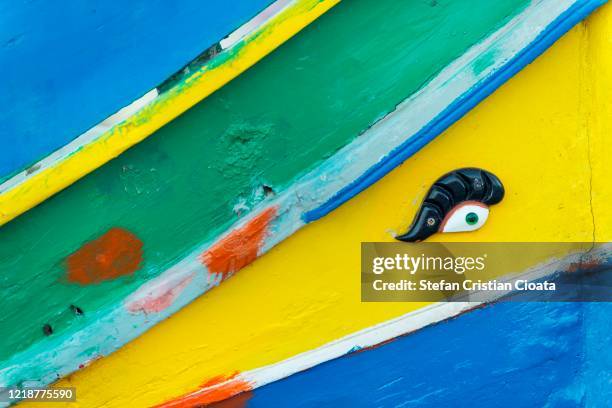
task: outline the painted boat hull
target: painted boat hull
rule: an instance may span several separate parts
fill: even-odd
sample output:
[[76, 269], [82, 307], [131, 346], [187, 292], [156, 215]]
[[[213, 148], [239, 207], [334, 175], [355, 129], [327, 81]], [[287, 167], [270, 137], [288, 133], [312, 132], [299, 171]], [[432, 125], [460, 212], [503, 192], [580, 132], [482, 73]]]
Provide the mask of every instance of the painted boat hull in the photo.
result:
[[[155, 195], [159, 191], [152, 191], [144, 190], [138, 191], [138, 189], [141, 185], [138, 179], [140, 177], [148, 177], [146, 172], [141, 172], [137, 170], [143, 170], [138, 168], [135, 172], [136, 182], [129, 180], [130, 175], [126, 180], [125, 178], [121, 180], [121, 176], [118, 176], [122, 183], [116, 184], [111, 183], [110, 187], [112, 194], [108, 194], [114, 196], [117, 191], [112, 189], [116, 187], [127, 187], [126, 193], [131, 194], [133, 199], [139, 195], [143, 195], [144, 196], [143, 200], [153, 202], [159, 203], [161, 201], [153, 199], [150, 195]], [[77, 197], [81, 197], [80, 200], [84, 197], [91, 197], [87, 194], [83, 195], [77, 194], [77, 191], [81, 191], [80, 188], [87, 190], [86, 188], [92, 188], [92, 190], [88, 190], [98, 193], [103, 183], [99, 183], [91, 180], [96, 180], [95, 178], [84, 179], [81, 185], [85, 187], [80, 187], [79, 185], [75, 185], [73, 189], [67, 191], [62, 195], [56, 197], [57, 201], [56, 200], [57, 204], [53, 204], [52, 202], [46, 203], [45, 206], [39, 208], [51, 208], [51, 210], [40, 210], [43, 211], [53, 211], [54, 206], [59, 209], [59, 203], [65, 204], [69, 202], [71, 196]], [[34, 225], [38, 222], [39, 223], [41, 219], [40, 216], [43, 219], [47, 216], [43, 215], [33, 215], [27, 214], [29, 220], [31, 221], [26, 220], [26, 218], [22, 219], [19, 219], [12, 223], [7, 225], [4, 229], [8, 228], [8, 229], [12, 228], [13, 233], [21, 231], [27, 231], [27, 228], [23, 227], [29, 223], [33, 223], [29, 225]], [[327, 204], [323, 203], [324, 205], [320, 207], [324, 210], [319, 210], [319, 205], [313, 208], [314, 213], [311, 211], [307, 212], [303, 219], [307, 221], [317, 218], [321, 215], [326, 213], [330, 209], [347, 199], [351, 194], [343, 196], [346, 197], [339, 200], [336, 200], [336, 204], [332, 205], [331, 207]], [[123, 160], [127, 160], [122, 164], [118, 162], [110, 164], [107, 170], [106, 167], [101, 170], [106, 171], [112, 171], [108, 169], [113, 168], [113, 164], [115, 164], [114, 172], [120, 175], [125, 172], [125, 168], [122, 166], [129, 166], [131, 161], [137, 157], [137, 153], [132, 153], [131, 156], [120, 156], [119, 160], [125, 159]], [[142, 144], [137, 147], [142, 152], [147, 153], [147, 157], [150, 157], [150, 152], [154, 152], [154, 157], [156, 157], [155, 161], [156, 163], [164, 161], [164, 156], [163, 151], [156, 147], [154, 148], [149, 145]], [[142, 316], [142, 320], [139, 321], [144, 328], [148, 324], [147, 320], [157, 321], [157, 319], [161, 319], [166, 315], [156, 316], [151, 316], [159, 313], [159, 310], [148, 309], [146, 315], [147, 316]], [[168, 314], [175, 310], [179, 308], [191, 297], [197, 293], [197, 291], [193, 292], [188, 292], [184, 295], [186, 296], [184, 299], [178, 296], [174, 299], [178, 299], [178, 302], [169, 306]], [[65, 243], [61, 244], [62, 246], [62, 251], [65, 251], [64, 257], [57, 257], [55, 259], [52, 263], [54, 263], [63, 262], [60, 260], [69, 257], [73, 253], [77, 253], [75, 252], [79, 250], [76, 247], [74, 252], [67, 251]], [[87, 238], [83, 236], [76, 239], [80, 243], [90, 240], [89, 241], [99, 239], [94, 232], [92, 233], [87, 232], [82, 235], [87, 235]], [[582, 237], [582, 233], [586, 234], [588, 229], [584, 228], [584, 225], [580, 224], [576, 228], [574, 237]], [[86, 294], [84, 290], [82, 294], [80, 289], [84, 289], [80, 287], [77, 287], [79, 290], [78, 296], [82, 299], [86, 299], [89, 297], [95, 298], [96, 297], [93, 292], [87, 292]], [[157, 292], [163, 294], [169, 293], [172, 294], [172, 289], [176, 287], [176, 285], [169, 287], [165, 287], [161, 286], [161, 292]], [[183, 242], [179, 242], [175, 245], [181, 249], [189, 248], [196, 244], [191, 244]], [[429, 170], [424, 171], [423, 173], [419, 173], [422, 177], [425, 173], [430, 174], [435, 170], [441, 170], [435, 166], [428, 165]], [[141, 282], [130, 282], [126, 279], [127, 280], [117, 281], [122, 283], [117, 285], [118, 287], [127, 283], [132, 283], [135, 285], [131, 288], [138, 287]], [[226, 223], [220, 222], [216, 225], [219, 231], [225, 227], [226, 227], [232, 223], [228, 221], [224, 221]], [[246, 228], [247, 226], [252, 225], [251, 221], [258, 218], [251, 218], [245, 223], [239, 224], [238, 229], [242, 228]], [[91, 210], [90, 214], [99, 213], [101, 208], [105, 208], [105, 206], [92, 206], [92, 210]], [[194, 207], [205, 200], [201, 197], [198, 199], [193, 198], [193, 203], [190, 207]], [[94, 289], [101, 291], [95, 293], [100, 293], [109, 292], [109, 287], [104, 288], [103, 286], [99, 286]], [[214, 235], [215, 231], [207, 227], [205, 228], [200, 228], [201, 231], [208, 231], [209, 237]], [[212, 213], [209, 214], [205, 213], [200, 213], [199, 218], [203, 216], [202, 214], [207, 215], [212, 219], [217, 220], [217, 216]], [[168, 262], [161, 259], [158, 260], [159, 264], [151, 269], [154, 270], [159, 269], [159, 265], [162, 265]], [[101, 302], [98, 304], [103, 304], [106, 300], [102, 295], [96, 298], [96, 301]], [[263, 181], [267, 184], [268, 183], [274, 187], [278, 185], [283, 185], [283, 181], [276, 183], [271, 183], [266, 180]], [[58, 267], [57, 270], [60, 271], [60, 275], [54, 275], [57, 276], [62, 276], [67, 271], [61, 267]], [[146, 307], [149, 307], [150, 305], [143, 303], [138, 303], [142, 309], [139, 309], [144, 311]], [[60, 320], [59, 325], [54, 325], [59, 328], [58, 333], [61, 333], [62, 327], [61, 318]], [[578, 187], [579, 191], [578, 193], [581, 194], [585, 192], [582, 190], [583, 185], [581, 183]], [[581, 220], [584, 215], [585, 219], [587, 214], [579, 211], [579, 216]], [[140, 301], [144, 298], [142, 296], [140, 297], [132, 298], [133, 301]], [[75, 323], [67, 322], [69, 323], [63, 323], [66, 325], [63, 327], [70, 327], [71, 331], [73, 326], [71, 327], [69, 326]], [[510, 175], [510, 170], [506, 170], [505, 176], [510, 177], [514, 177]], [[182, 146], [183, 149], [188, 150], [195, 151], [188, 146]], [[145, 240], [144, 248], [147, 250], [147, 245], [150, 245], [149, 241]], [[255, 134], [262, 134], [261, 129], [255, 129]], [[157, 218], [164, 218], [163, 213], [157, 213]], [[127, 293], [131, 290], [128, 286], [127, 290], [124, 285], [122, 287], [126, 292], [122, 293]], [[106, 354], [105, 350], [102, 348], [96, 351], [99, 353], [101, 350], [102, 354]], [[153, 180], [153, 183], [150, 183], [154, 186], [158, 186], [157, 180]], [[102, 231], [106, 228], [101, 228], [99, 226], [93, 228]], [[136, 186], [136, 190], [130, 190], [129, 186]], [[186, 222], [181, 223], [177, 223], [177, 225], [184, 225], [182, 226], [189, 224]], [[253, 181], [249, 179], [247, 183], [244, 184], [248, 186]], [[225, 202], [225, 206], [228, 207], [228, 203], [233, 203], [229, 200]], [[139, 225], [155, 225], [150, 223], [143, 223]], [[201, 232], [199, 236], [198, 234], [198, 239], [202, 239], [203, 235]], [[66, 235], [72, 238], [75, 235], [71, 233]], [[271, 231], [274, 232], [276, 227], [273, 225]], [[373, 320], [377, 320], [381, 318], [381, 316], [375, 316], [377, 317]], [[418, 183], [417, 179], [413, 179], [413, 183]], [[232, 164], [236, 165], [237, 164], [243, 164], [241, 163], [236, 163], [235, 160]], [[142, 207], [136, 206], [142, 208], [147, 208], [145, 203]], [[230, 214], [231, 212], [226, 209], [225, 213]], [[129, 174], [131, 169], [128, 167], [127, 173]], [[160, 252], [154, 249], [153, 248], [153, 253]], [[249, 127], [247, 133], [252, 133]], [[126, 215], [119, 218], [120, 219], [125, 219]], [[264, 76], [259, 73], [257, 76], [259, 77]], [[168, 259], [172, 259], [172, 255], [171, 253]], [[142, 293], [147, 294], [151, 291], [148, 288], [149, 292], [144, 292]], [[279, 193], [279, 189], [275, 188], [276, 192]], [[164, 250], [168, 250], [164, 247], [159, 247]], [[104, 225], [104, 221], [101, 221], [100, 224]], [[97, 180], [103, 180], [105, 178], [100, 176], [102, 178]], [[167, 191], [163, 191], [163, 195], [167, 193]], [[572, 191], [572, 194], [574, 194], [578, 191]], [[85, 224], [85, 218], [81, 226]], [[89, 307], [83, 310], [91, 310]], [[180, 280], [174, 282], [185, 282]], [[249, 165], [248, 168], [252, 168], [254, 167]], [[232, 271], [221, 271], [224, 272], [234, 272]], [[403, 218], [401, 222], [406, 222]], [[198, 225], [193, 225], [194, 229]], [[156, 300], [159, 300], [159, 296], [157, 296]], [[92, 309], [94, 310], [97, 308], [94, 306]], [[238, 209], [243, 208], [240, 206], [238, 206]], [[221, 277], [219, 277], [219, 280], [224, 279]], [[79, 302], [79, 305], [84, 304], [81, 302]], [[322, 212], [318, 212], [314, 210], [323, 211]], [[258, 214], [265, 214], [265, 210], [264, 212]], [[239, 112], [243, 112], [242, 108]], [[352, 191], [360, 191], [358, 189]], [[196, 196], [199, 192], [195, 192]], [[146, 276], [147, 280], [150, 276]], [[229, 132], [231, 137], [232, 132]], [[27, 234], [24, 234], [24, 239]], [[140, 237], [140, 234], [135, 235]], [[174, 237], [174, 234], [169, 234]], [[224, 274], [220, 272], [221, 276]], [[134, 304], [129, 302], [128, 302], [128, 304]], [[498, 236], [504, 236], [503, 235], [496, 235]], [[260, 68], [263, 70], [266, 68]], [[258, 72], [260, 71], [252, 71], [254, 72]], [[169, 140], [169, 137], [165, 138]], [[132, 152], [128, 152], [129, 155]], [[259, 182], [255, 183], [259, 185]], [[364, 186], [360, 187], [364, 189]], [[211, 191], [207, 190], [207, 193]], [[113, 203], [107, 203], [110, 205]], [[61, 222], [57, 224], [61, 225]], [[212, 283], [218, 283], [218, 281]], [[182, 204], [180, 205], [184, 205], [183, 201]], [[152, 213], [148, 215], [153, 215]], [[110, 225], [109, 223], [105, 225]], [[196, 243], [198, 241], [193, 241]], [[94, 303], [91, 305], [96, 305]], [[112, 327], [117, 327], [116, 325]], [[201, 285], [201, 282], [198, 284]], [[100, 315], [95, 316], [99, 317]], [[135, 204], [131, 204], [135, 206]], [[228, 217], [230, 220], [232, 219]], [[182, 237], [186, 239], [188, 238]], [[142, 175], [145, 174], [145, 176]], [[31, 213], [34, 214], [34, 212]], [[89, 219], [89, 217], [86, 218]], [[17, 225], [17, 227], [14, 226]], [[67, 317], [61, 317], [66, 318]]]
[[[398, 231], [410, 222], [430, 182], [449, 169], [472, 164], [493, 170], [503, 179], [511, 197], [495, 208], [487, 225], [480, 231], [431, 237], [435, 241], [522, 241], [527, 236], [534, 241], [572, 241], [610, 241], [608, 201], [611, 196], [606, 138], [610, 123], [605, 121], [583, 121], [586, 108], [596, 117], [605, 117], [608, 85], [609, 54], [605, 50], [609, 37], [611, 10], [607, 5], [583, 26], [575, 28], [542, 57], [433, 142], [385, 178], [330, 215], [310, 225], [247, 268], [240, 275], [202, 297], [126, 347], [57, 384], [78, 387], [83, 405], [98, 406], [111, 400], [110, 406], [148, 406], [176, 401], [200, 389], [202, 383], [213, 383], [283, 361], [384, 322], [394, 320], [425, 307], [421, 304], [362, 304], [358, 300], [359, 241], [392, 241], [390, 230]], [[522, 315], [527, 329], [508, 341], [523, 346], [533, 332], [565, 344], [576, 344], [575, 321], [567, 325], [538, 327], [544, 308], [557, 316], [573, 316], [574, 304], [555, 310], [550, 305], [526, 306], [530, 311], [508, 303], [504, 313]], [[586, 340], [595, 351], [605, 344], [611, 330], [602, 318], [608, 313], [606, 304], [582, 305], [593, 330]], [[562, 353], [554, 369], [565, 380], [564, 368], [576, 363], [572, 356]], [[501, 333], [479, 336], [463, 348], [465, 355]], [[590, 385], [605, 397], [605, 378], [589, 373]], [[592, 98], [593, 82], [601, 85], [595, 104], [585, 106], [584, 101]], [[494, 309], [484, 309], [487, 316], [495, 316]], [[350, 345], [338, 355], [350, 352]], [[257, 389], [251, 399], [256, 403]], [[104, 383], [104, 397], [99, 386]]]

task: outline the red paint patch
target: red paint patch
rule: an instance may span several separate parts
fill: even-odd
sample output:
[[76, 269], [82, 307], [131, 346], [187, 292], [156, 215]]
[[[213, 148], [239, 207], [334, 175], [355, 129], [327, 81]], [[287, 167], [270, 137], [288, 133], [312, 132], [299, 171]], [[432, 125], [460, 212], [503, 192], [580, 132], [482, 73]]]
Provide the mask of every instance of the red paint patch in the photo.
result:
[[113, 228], [97, 239], [87, 243], [67, 258], [68, 277], [70, 281], [85, 285], [114, 279], [118, 277], [131, 274], [140, 268], [143, 254], [142, 248], [143, 244], [135, 235], [121, 228]]
[[220, 376], [214, 377], [202, 384], [202, 388], [196, 391], [158, 405], [154, 408], [185, 408], [212, 404], [216, 402], [222, 401], [241, 393], [247, 392], [252, 390], [252, 386], [247, 382], [237, 377], [239, 373], [237, 372], [229, 376]]
[[193, 275], [191, 275], [178, 282], [175, 286], [163, 288], [143, 298], [130, 303], [127, 307], [128, 311], [135, 313], [139, 312], [150, 313], [158, 313], [169, 307], [178, 296], [193, 279]]
[[246, 225], [233, 231], [227, 236], [216, 243], [202, 254], [201, 260], [211, 272], [221, 274], [224, 281], [232, 273], [241, 269], [255, 260], [267, 234], [269, 224], [276, 215], [277, 207], [267, 209], [248, 222]]

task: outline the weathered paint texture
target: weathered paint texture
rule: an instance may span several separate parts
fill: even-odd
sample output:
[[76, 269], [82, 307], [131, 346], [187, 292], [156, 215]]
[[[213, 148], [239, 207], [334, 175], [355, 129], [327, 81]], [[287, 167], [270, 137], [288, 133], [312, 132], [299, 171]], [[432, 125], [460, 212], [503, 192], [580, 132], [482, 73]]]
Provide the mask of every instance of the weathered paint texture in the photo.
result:
[[599, 407], [607, 405], [583, 373], [592, 364], [598, 365], [600, 375], [610, 371], [612, 366], [600, 366], [597, 356], [589, 353], [592, 332], [603, 340], [612, 337], [612, 325], [604, 323], [604, 328], [595, 328], [588, 323], [592, 316], [611, 308], [602, 304], [560, 303], [499, 303], [479, 309], [361, 353], [354, 353], [253, 391], [244, 407], [266, 407], [283, 406], [289, 402], [292, 407], [336, 407], [340, 406], [361, 407], [439, 407], [443, 406], [464, 407], [510, 407], [514, 408], [543, 407]]
[[[205, 52], [176, 75], [131, 104], [26, 170], [0, 184], [0, 226], [43, 201], [141, 141], [243, 72], [336, 4], [340, 0], [278, 0], [221, 42], [228, 46], [219, 54]], [[251, 29], [248, 33], [242, 32], [246, 27]], [[236, 39], [235, 34], [244, 35]]]
[[[612, 9], [608, 4], [584, 24], [574, 29], [537, 60], [425, 148], [380, 181], [326, 217], [307, 226], [216, 289], [203, 296], [122, 349], [57, 383], [62, 386], [77, 386], [81, 406], [113, 408], [156, 405], [198, 389], [205, 379], [237, 371], [245, 372], [282, 361], [352, 333], [423, 307], [420, 303], [367, 304], [358, 302], [360, 287], [354, 273], [359, 269], [359, 241], [393, 241], [393, 235], [411, 221], [431, 183], [441, 174], [458, 167], [471, 165], [486, 168], [503, 178], [508, 194], [482, 229], [469, 234], [452, 234], [430, 237], [438, 241], [525, 241], [589, 241], [595, 235], [598, 241], [612, 241], [609, 205], [612, 191], [608, 139], [609, 97], [611, 75], [593, 76], [585, 70], [593, 60], [579, 57], [595, 37], [599, 45], [610, 45], [606, 22], [612, 22]], [[604, 333], [610, 322], [609, 305], [593, 304], [585, 324], [591, 327], [588, 338], [593, 347], [586, 351], [599, 357], [587, 359], [589, 382], [601, 392], [600, 407], [610, 400], [609, 373], [601, 369], [610, 366]], [[588, 116], [580, 107], [590, 98], [596, 81], [600, 102], [593, 105]], [[602, 47], [597, 67], [612, 67], [612, 55]], [[474, 336], [474, 343], [462, 344], [466, 348], [478, 348], [481, 340]], [[563, 178], [572, 183], [559, 183], [560, 170]]]
[[[249, 209], [264, 198], [262, 184], [269, 185], [279, 192], [287, 188], [295, 178], [343, 146], [421, 86], [443, 67], [523, 8], [527, 1], [521, 0], [471, 7], [469, 13], [457, 2], [399, 3], [387, 0], [376, 3], [358, 1], [334, 9], [268, 58], [148, 139], [48, 201], [0, 229], [0, 267], [6, 283], [0, 291], [6, 310], [20, 310], [1, 317], [0, 331], [8, 334], [0, 347], [0, 358], [4, 359], [41, 341], [41, 324], [52, 319], [55, 333], [66, 335], [84, 326], [94, 313], [87, 314], [78, 322], [62, 313], [62, 303], [69, 299], [86, 310], [97, 311], [116, 304], [144, 282], [157, 275], [194, 248], [218, 235], [236, 220], [241, 208]], [[65, 273], [62, 261], [88, 241], [118, 224], [130, 231], [144, 243], [144, 263], [130, 279], [120, 278], [85, 287], [64, 284], [58, 278]], [[386, 19], [384, 28], [370, 24], [372, 19]], [[36, 307], [29, 307], [31, 298], [37, 298]], [[32, 275], [16, 274], [15, 267]]]
[[62, 3], [61, 7], [49, 2], [26, 2], [0, 5], [0, 76], [3, 86], [0, 95], [0, 142], [0, 181], [64, 145], [94, 125], [154, 88], [207, 48], [227, 35], [267, 6], [273, 0], [233, 0], [230, 8], [224, 0], [199, 1], [185, 0], [170, 3], [157, 0], [132, 0], [121, 2], [86, 2], [71, 0]]
[[266, 210], [256, 216], [245, 225], [232, 231], [225, 237], [220, 240], [202, 254], [201, 260], [206, 266], [210, 272], [221, 275], [223, 281], [231, 274], [241, 269], [255, 260], [264, 243], [264, 239], [268, 233], [269, 224], [276, 214], [277, 209], [273, 207]]

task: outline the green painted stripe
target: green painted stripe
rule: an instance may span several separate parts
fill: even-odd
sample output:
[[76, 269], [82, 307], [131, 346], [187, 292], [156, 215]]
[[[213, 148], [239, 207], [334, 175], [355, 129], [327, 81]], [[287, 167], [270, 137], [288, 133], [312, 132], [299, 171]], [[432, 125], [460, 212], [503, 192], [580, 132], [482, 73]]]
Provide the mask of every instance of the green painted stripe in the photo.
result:
[[[263, 183], [279, 191], [289, 187], [294, 179], [353, 140], [359, 133], [391, 110], [467, 49], [520, 11], [530, 0], [487, 1], [429, 0], [425, 1], [355, 0], [340, 4], [250, 70], [146, 140], [57, 195], [0, 229], [0, 295], [3, 313], [0, 319], [0, 356], [2, 360], [44, 338], [42, 326], [49, 323], [56, 332], [75, 331], [96, 317], [96, 311], [121, 299], [145, 281], [155, 276], [206, 240], [212, 239], [239, 218], [234, 208], [249, 207], [264, 199]], [[144, 241], [144, 266], [134, 275], [86, 287], [68, 282], [65, 259], [86, 242], [97, 238], [114, 226], [127, 229]], [[84, 316], [76, 316], [69, 308], [70, 303], [82, 308]]]

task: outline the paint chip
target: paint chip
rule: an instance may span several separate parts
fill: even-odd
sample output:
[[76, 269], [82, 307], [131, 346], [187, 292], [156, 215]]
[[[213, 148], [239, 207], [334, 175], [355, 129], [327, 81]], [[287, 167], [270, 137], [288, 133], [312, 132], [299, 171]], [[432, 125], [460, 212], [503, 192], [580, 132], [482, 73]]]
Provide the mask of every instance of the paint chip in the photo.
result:
[[83, 310], [79, 307], [74, 305], [70, 305], [69, 307], [70, 309], [75, 315], [80, 316], [84, 314]]
[[263, 183], [262, 188], [263, 192], [265, 197], [272, 197], [275, 195], [275, 191], [274, 190], [271, 186], [264, 184]]

